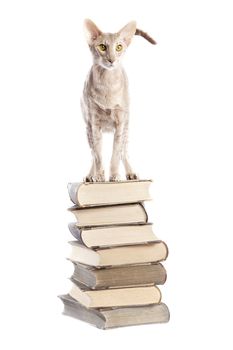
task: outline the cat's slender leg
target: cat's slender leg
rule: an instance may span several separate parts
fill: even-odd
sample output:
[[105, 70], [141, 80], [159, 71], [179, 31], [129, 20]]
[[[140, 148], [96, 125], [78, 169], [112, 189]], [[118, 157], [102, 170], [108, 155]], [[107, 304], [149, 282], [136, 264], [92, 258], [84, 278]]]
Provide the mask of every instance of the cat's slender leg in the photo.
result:
[[126, 115], [124, 112], [118, 111], [116, 116], [117, 124], [114, 135], [113, 146], [111, 162], [110, 169], [110, 176], [109, 180], [112, 181], [118, 181], [120, 180], [119, 169], [120, 161], [122, 157], [123, 145], [124, 135], [125, 123], [125, 119]]
[[[84, 182], [92, 182], [94, 181], [95, 171], [95, 167], [94, 158], [93, 158], [92, 163], [91, 169], [90, 170], [88, 174], [84, 179]], [[87, 125], [86, 129], [88, 142], [91, 149], [92, 151], [93, 149], [93, 138], [91, 124], [89, 123], [87, 123]], [[91, 152], [93, 153], [93, 151]], [[92, 154], [92, 158], [93, 156]]]
[[113, 150], [111, 159], [110, 172], [110, 176], [109, 180], [112, 181], [118, 181], [120, 180], [119, 169], [119, 165], [121, 157], [122, 149], [122, 142], [123, 130], [123, 126], [121, 123], [116, 129], [114, 135], [113, 146]]
[[101, 145], [102, 147], [102, 133], [99, 126], [98, 126], [94, 124], [88, 124], [87, 129], [87, 135], [89, 144], [92, 151], [93, 162], [89, 173], [85, 179], [86, 182], [96, 182], [105, 181], [104, 170], [102, 164]]
[[95, 172], [94, 177], [94, 181], [101, 182], [101, 181], [105, 181], [105, 177], [104, 172], [102, 161], [102, 132], [99, 126], [94, 124], [92, 127], [92, 135], [93, 145], [92, 152], [94, 164], [94, 170]]
[[124, 127], [123, 133], [122, 146], [122, 161], [125, 168], [126, 178], [128, 180], [133, 180], [138, 179], [138, 177], [134, 172], [129, 162], [128, 149], [128, 121], [127, 121]]

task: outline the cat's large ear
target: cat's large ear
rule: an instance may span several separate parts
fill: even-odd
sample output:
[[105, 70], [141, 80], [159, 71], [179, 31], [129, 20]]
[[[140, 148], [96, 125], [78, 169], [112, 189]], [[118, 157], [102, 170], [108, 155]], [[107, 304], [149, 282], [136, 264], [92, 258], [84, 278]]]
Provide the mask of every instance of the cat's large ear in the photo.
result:
[[85, 19], [84, 22], [84, 29], [87, 41], [89, 45], [92, 45], [93, 43], [99, 35], [103, 34], [102, 33], [98, 27], [89, 19]]
[[121, 29], [118, 33], [123, 41], [125, 42], [127, 46], [129, 45], [132, 39], [135, 34], [136, 30], [136, 21], [131, 21]]

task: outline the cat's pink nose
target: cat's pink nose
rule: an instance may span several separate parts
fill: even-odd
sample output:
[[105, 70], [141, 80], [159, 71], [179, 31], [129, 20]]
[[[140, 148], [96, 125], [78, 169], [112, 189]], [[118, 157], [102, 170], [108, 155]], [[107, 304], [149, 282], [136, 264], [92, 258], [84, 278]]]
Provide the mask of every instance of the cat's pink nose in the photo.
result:
[[109, 63], [111, 63], [112, 65], [113, 61], [112, 59], [108, 59]]

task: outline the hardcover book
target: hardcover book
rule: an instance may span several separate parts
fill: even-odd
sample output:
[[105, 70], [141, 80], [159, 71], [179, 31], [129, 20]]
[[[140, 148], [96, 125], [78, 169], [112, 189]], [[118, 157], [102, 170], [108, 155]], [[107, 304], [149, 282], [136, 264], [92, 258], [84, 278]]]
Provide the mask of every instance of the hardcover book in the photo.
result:
[[76, 204], [81, 207], [101, 205], [106, 205], [119, 204], [139, 202], [151, 199], [149, 192], [149, 188], [152, 181], [150, 180], [137, 180], [133, 181], [126, 181], [110, 182], [80, 183], [72, 183], [68, 184], [68, 190], [70, 198], [74, 204]]
[[110, 307], [146, 305], [151, 304], [159, 303], [161, 300], [161, 293], [158, 287], [154, 285], [148, 286], [127, 287], [121, 288], [118, 287], [114, 288], [101, 289], [95, 290], [91, 290], [84, 285], [72, 279], [73, 285], [69, 293], [69, 295], [83, 305], [90, 308], [97, 308]]
[[109, 248], [101, 248], [91, 249], [86, 247], [78, 241], [70, 241], [71, 248], [71, 253], [69, 257], [70, 261], [82, 263], [87, 265], [99, 267], [104, 266], [115, 266], [133, 264], [138, 264], [154, 262], [158, 262], [162, 261], [166, 259], [168, 254], [168, 249], [166, 244], [162, 241], [157, 241], [153, 243], [144, 244], [138, 245], [124, 246]]
[[138, 325], [146, 324], [159, 323], [165, 323], [169, 321], [170, 316], [168, 308], [164, 303], [142, 306], [138, 306], [110, 308], [98, 308], [100, 309], [87, 308], [74, 299], [68, 295], [61, 295], [60, 298], [64, 305], [64, 309], [63, 314], [80, 320], [88, 323], [101, 329], [106, 329], [118, 327]]
[[153, 263], [133, 265], [129, 265], [117, 267], [96, 268], [78, 263], [74, 263], [74, 273], [73, 271], [72, 279], [83, 284], [92, 289], [96, 289], [116, 287], [132, 286], [143, 285], [151, 285], [149, 284], [161, 285], [165, 283], [166, 279], [166, 271], [164, 267], [161, 263]]
[[116, 246], [121, 245], [140, 244], [149, 242], [153, 242], [157, 240], [157, 238], [154, 234], [152, 228], [152, 224], [141, 224], [121, 225], [113, 226], [85, 227], [80, 227], [75, 223], [70, 223], [68, 226], [70, 231], [75, 238], [86, 246], [90, 248], [101, 247]]
[[71, 183], [68, 187], [70, 197], [75, 205], [68, 210], [76, 217], [76, 222], [69, 223], [69, 229], [75, 240], [69, 242], [71, 249], [68, 259], [74, 264], [74, 270], [71, 278], [72, 286], [68, 294], [60, 296], [64, 306], [64, 314], [79, 319], [103, 329], [133, 325], [168, 322], [170, 317], [168, 308], [161, 300], [161, 292], [158, 286], [164, 284], [167, 276], [165, 268], [161, 263], [168, 257], [168, 249], [166, 243], [158, 238], [153, 231], [153, 225], [149, 223], [144, 201], [150, 200], [149, 189], [151, 181], [145, 180], [128, 181], [93, 183]]
[[146, 223], [148, 219], [146, 211], [144, 207], [141, 203], [135, 203], [131, 204], [118, 205], [106, 206], [101, 206], [86, 208], [81, 208], [77, 206], [74, 206], [68, 209], [76, 216], [78, 226], [100, 226], [109, 225], [132, 224], [142, 224]]

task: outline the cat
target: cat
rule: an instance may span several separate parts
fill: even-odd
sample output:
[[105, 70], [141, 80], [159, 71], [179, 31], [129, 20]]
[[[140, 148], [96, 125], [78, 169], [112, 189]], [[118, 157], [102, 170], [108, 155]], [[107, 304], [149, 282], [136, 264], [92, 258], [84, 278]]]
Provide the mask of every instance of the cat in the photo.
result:
[[126, 73], [121, 65], [121, 60], [134, 35], [140, 35], [153, 44], [157, 44], [148, 34], [136, 28], [136, 21], [130, 22], [116, 33], [104, 33], [89, 19], [84, 20], [84, 28], [88, 45], [93, 56], [93, 65], [84, 84], [83, 96], [81, 100], [81, 106], [86, 126], [88, 142], [91, 149], [93, 158], [91, 168], [88, 174], [84, 179], [85, 182], [101, 182], [105, 181], [105, 177], [101, 154], [102, 132], [114, 132], [113, 150], [111, 160], [109, 181], [120, 181], [119, 168], [120, 159], [123, 162], [127, 180], [134, 180], [139, 178], [133, 170], [132, 170], [127, 152], [129, 117], [129, 107], [128, 84]]

